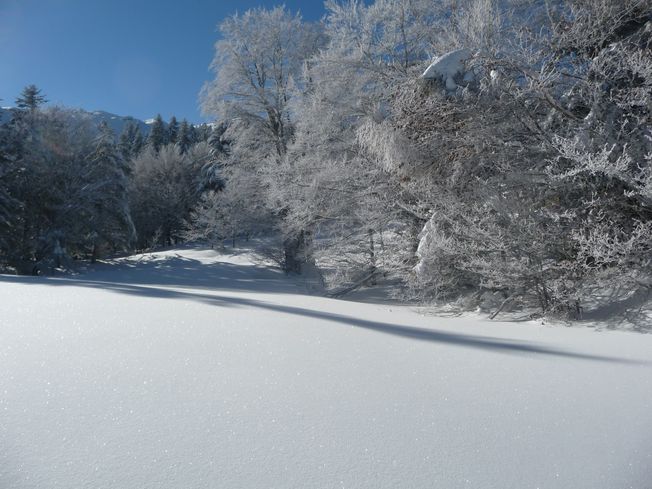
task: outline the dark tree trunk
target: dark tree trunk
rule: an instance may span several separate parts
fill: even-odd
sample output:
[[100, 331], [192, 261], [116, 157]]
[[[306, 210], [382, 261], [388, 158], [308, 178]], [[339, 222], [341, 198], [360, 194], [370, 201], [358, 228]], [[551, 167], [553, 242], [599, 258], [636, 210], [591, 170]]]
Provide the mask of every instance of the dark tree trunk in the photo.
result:
[[96, 263], [98, 255], [98, 247], [96, 242], [93, 243], [93, 244], [91, 256], [91, 263]]
[[300, 231], [297, 236], [286, 239], [284, 243], [284, 264], [283, 268], [286, 273], [301, 273], [303, 264], [307, 261], [308, 256], [307, 249], [307, 235], [309, 234], [304, 231]]
[[372, 286], [376, 285], [376, 275], [372, 273], [375, 272], [377, 268], [376, 259], [375, 246], [374, 237], [374, 233], [373, 229], [369, 229], [367, 233], [369, 238], [369, 258], [370, 266], [372, 274], [368, 282], [368, 285]]

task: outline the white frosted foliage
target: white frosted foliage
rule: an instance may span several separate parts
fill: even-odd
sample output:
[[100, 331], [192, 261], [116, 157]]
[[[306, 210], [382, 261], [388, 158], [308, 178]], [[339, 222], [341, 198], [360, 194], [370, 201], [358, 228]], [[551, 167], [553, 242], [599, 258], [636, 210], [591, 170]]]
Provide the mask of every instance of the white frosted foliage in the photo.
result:
[[471, 52], [467, 49], [459, 49], [447, 53], [435, 59], [422, 74], [422, 78], [438, 80], [444, 83], [447, 90], [452, 91], [457, 89], [458, 85], [454, 78], [462, 76], [465, 81], [472, 81], [473, 77], [472, 72], [466, 72], [465, 61], [471, 58]]

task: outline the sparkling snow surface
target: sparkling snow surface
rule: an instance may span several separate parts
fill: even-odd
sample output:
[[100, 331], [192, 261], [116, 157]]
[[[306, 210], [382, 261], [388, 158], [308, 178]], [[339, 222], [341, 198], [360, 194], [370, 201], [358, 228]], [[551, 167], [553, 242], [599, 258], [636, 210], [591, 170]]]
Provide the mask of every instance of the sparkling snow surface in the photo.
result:
[[359, 303], [302, 295], [299, 284], [273, 269], [253, 264], [246, 254], [221, 256], [207, 250], [178, 250], [126, 259], [72, 279], [0, 276], [0, 488], [118, 488], [337, 488], [402, 489], [497, 488], [647, 489], [652, 487], [652, 335], [545, 326], [528, 323], [501, 323], [478, 319], [427, 317], [398, 306]]

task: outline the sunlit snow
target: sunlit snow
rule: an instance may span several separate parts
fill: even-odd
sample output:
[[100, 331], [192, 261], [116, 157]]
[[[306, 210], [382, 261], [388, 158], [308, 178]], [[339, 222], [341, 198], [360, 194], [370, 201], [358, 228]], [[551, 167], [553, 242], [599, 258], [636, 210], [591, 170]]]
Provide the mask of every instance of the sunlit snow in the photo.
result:
[[481, 319], [423, 316], [407, 307], [350, 302], [305, 295], [301, 283], [243, 253], [219, 254], [213, 251], [185, 249], [138, 256], [99, 266], [93, 271], [71, 278], [0, 276], [0, 488], [53, 488], [415, 488], [626, 488], [645, 489], [652, 479], [652, 335], [545, 326], [534, 323], [498, 323]]

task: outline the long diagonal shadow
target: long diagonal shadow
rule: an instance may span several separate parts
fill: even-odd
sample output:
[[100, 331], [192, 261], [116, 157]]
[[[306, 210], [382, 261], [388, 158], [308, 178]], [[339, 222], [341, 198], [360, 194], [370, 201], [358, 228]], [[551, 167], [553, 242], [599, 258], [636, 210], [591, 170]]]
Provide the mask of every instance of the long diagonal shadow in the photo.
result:
[[[449, 344], [462, 347], [487, 350], [505, 353], [517, 353], [545, 355], [593, 361], [620, 363], [623, 364], [650, 365], [652, 362], [644, 362], [621, 358], [579, 353], [534, 344], [500, 338], [453, 333], [417, 327], [379, 322], [334, 313], [278, 304], [242, 297], [224, 296], [213, 294], [190, 292], [167, 287], [147, 286], [115, 282], [72, 279], [39, 279], [37, 283], [55, 286], [76, 286], [97, 288], [113, 292], [146, 297], [191, 300], [222, 307], [243, 307], [264, 309], [328, 321], [370, 330], [381, 333], [428, 342]], [[35, 282], [27, 277], [0, 276], [0, 282]]]

